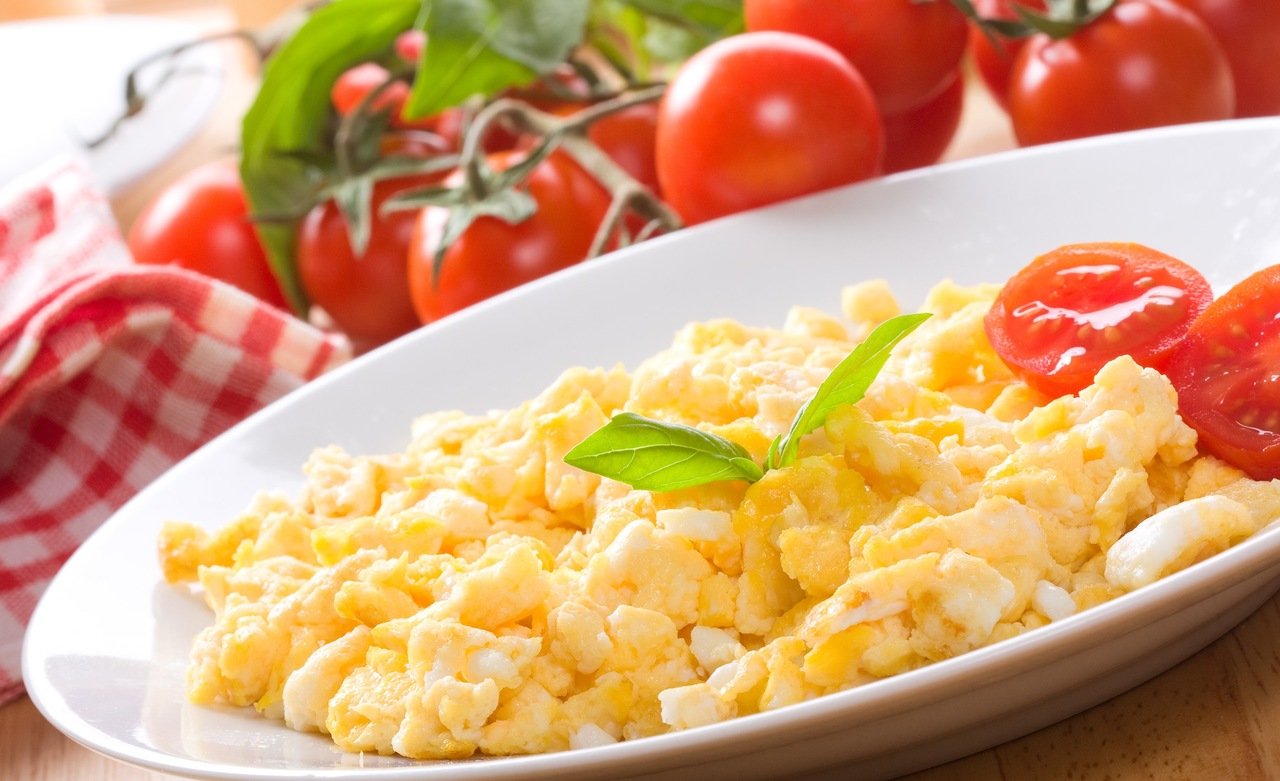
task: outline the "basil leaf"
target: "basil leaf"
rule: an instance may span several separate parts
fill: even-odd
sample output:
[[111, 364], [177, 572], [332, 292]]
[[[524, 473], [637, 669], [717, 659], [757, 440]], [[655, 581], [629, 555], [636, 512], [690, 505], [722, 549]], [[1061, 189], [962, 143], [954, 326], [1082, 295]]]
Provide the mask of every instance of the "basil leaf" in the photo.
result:
[[428, 39], [419, 73], [405, 108], [410, 117], [428, 116], [477, 95], [489, 97], [507, 88], [528, 83], [540, 75], [551, 72], [583, 41], [591, 0], [430, 0], [421, 27]]
[[796, 460], [799, 442], [802, 437], [822, 426], [830, 413], [837, 408], [855, 403], [860, 400], [885, 364], [894, 346], [931, 316], [928, 312], [894, 317], [879, 325], [866, 339], [835, 367], [829, 376], [822, 382], [814, 396], [798, 412], [788, 433], [778, 438], [771, 447], [766, 469], [787, 466]]
[[[396, 35], [412, 26], [421, 9], [423, 0], [338, 0], [314, 11], [300, 29], [268, 60], [259, 92], [245, 117], [242, 129], [241, 179], [253, 214], [294, 214], [317, 193], [320, 173], [305, 157], [325, 150], [330, 108], [330, 88], [344, 70], [362, 62], [377, 59], [391, 48]], [[300, 313], [306, 310], [306, 298], [298, 279], [294, 258], [296, 220], [281, 224], [258, 224], [256, 228], [266, 250], [270, 265], [291, 305]]]
[[589, 42], [625, 72], [642, 81], [653, 77], [655, 65], [662, 63], [680, 63], [719, 38], [741, 32], [743, 28], [743, 5], [741, 0], [595, 0], [590, 22]]
[[697, 32], [711, 39], [719, 38], [743, 31], [743, 0], [622, 0], [627, 4], [650, 16]]
[[679, 424], [656, 421], [631, 413], [620, 413], [568, 452], [563, 460], [569, 465], [625, 483], [642, 490], [669, 491], [722, 480], [758, 480], [764, 473], [743, 447], [721, 437]]

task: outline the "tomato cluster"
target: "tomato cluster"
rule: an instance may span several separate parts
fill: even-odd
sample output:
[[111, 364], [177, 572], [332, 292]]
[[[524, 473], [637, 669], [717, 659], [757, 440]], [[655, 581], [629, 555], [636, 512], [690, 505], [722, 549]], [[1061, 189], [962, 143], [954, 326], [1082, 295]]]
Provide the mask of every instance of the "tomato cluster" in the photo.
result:
[[1110, 361], [1125, 354], [1141, 365], [1165, 372], [1178, 392], [1180, 412], [1205, 449], [1257, 479], [1280, 478], [1280, 378], [1274, 368], [1280, 358], [1280, 265], [1264, 269], [1243, 281], [1215, 301], [1205, 277], [1184, 262], [1139, 244], [1097, 243], [1063, 246], [1036, 259], [1007, 282], [985, 319], [986, 332], [994, 349], [1007, 364], [1030, 385], [1050, 397], [1076, 393], [1092, 383], [1097, 371]]
[[[1274, 49], [1280, 42], [1280, 3], [1260, 0], [1118, 0], [1104, 12], [1060, 39], [1041, 32], [1028, 38], [1003, 38], [974, 26], [970, 46], [977, 68], [997, 101], [1008, 109], [1018, 142], [1027, 145], [1157, 126], [1280, 113], [1280, 69], [1274, 64]], [[975, 6], [984, 18], [1010, 21], [1021, 11], [1043, 12], [1045, 0], [975, 0]]]
[[[959, 127], [966, 92], [962, 61], [967, 52], [998, 102], [1007, 108], [1020, 143], [1033, 144], [1148, 126], [1280, 112], [1280, 70], [1271, 63], [1280, 35], [1280, 0], [1120, 0], [1073, 4], [1075, 17], [1061, 17], [1069, 3], [1024, 0], [742, 0], [743, 32], [709, 44], [683, 62], [668, 62], [655, 73], [669, 84], [660, 102], [623, 101], [603, 112], [600, 105], [643, 90], [639, 81], [615, 71], [612, 86], [577, 55], [530, 84], [508, 87], [495, 96], [516, 99], [543, 118], [542, 131], [508, 117], [476, 125], [477, 104], [454, 105], [427, 117], [412, 117], [406, 108], [429, 41], [421, 31], [404, 31], [375, 60], [351, 66], [329, 85], [326, 124], [334, 165], [310, 172], [325, 185], [298, 211], [291, 254], [273, 243], [274, 272], [360, 345], [376, 345], [507, 289], [584, 260], [593, 250], [676, 223], [693, 224], [891, 172], [928, 165], [941, 158]], [[129, 241], [140, 262], [174, 262], [227, 281], [281, 307], [285, 300], [250, 220], [244, 194], [230, 165], [220, 164], [193, 172], [168, 190], [135, 224]], [[1097, 368], [1087, 356], [1055, 371], [1010, 359], [1050, 392], [1075, 386]], [[491, 202], [477, 171], [500, 172], [515, 166], [523, 173], [500, 186], [520, 191], [502, 203]], [[600, 150], [658, 207], [619, 211], [636, 189], [618, 184], [618, 171], [600, 171]], [[481, 159], [452, 172], [469, 132]], [[562, 141], [568, 134], [596, 145], [595, 163]], [[1135, 353], [1155, 363], [1167, 345], [1148, 345]], [[404, 195], [428, 187], [438, 195], [407, 204]], [[1006, 338], [1010, 346], [1026, 336], [1012, 317]], [[1055, 340], [1041, 330], [1036, 349], [1049, 351]], [[1181, 302], [1192, 311], [1201, 291]]]

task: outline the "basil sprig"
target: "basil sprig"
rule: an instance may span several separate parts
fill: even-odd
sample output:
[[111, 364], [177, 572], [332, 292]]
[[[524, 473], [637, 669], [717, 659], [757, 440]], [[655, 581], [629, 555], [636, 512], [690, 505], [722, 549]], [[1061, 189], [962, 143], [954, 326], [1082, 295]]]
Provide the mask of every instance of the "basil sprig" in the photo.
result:
[[769, 470], [790, 465], [796, 460], [800, 438], [820, 428], [834, 409], [858, 402], [882, 369], [895, 345], [931, 316], [926, 313], [899, 316], [882, 323], [830, 373], [810, 400], [798, 411], [788, 432], [772, 441], [764, 467], [757, 465], [743, 447], [722, 437], [680, 424], [658, 421], [628, 412], [620, 413], [569, 451], [564, 458], [566, 464], [649, 491], [671, 491], [723, 480], [757, 481]]
[[[317, 166], [309, 163], [308, 156], [326, 158], [331, 108], [330, 91], [340, 74], [363, 61], [375, 60], [390, 49], [397, 34], [411, 27], [420, 12], [423, 0], [343, 0], [319, 7], [307, 19], [303, 26], [273, 54], [266, 66], [258, 94], [242, 125], [240, 174], [252, 212], [257, 215], [289, 214], [314, 198], [320, 176]], [[303, 314], [308, 306], [294, 259], [297, 219], [286, 222], [258, 222], [255, 226], [266, 250], [268, 261], [292, 308]]]
[[787, 466], [795, 461], [800, 439], [823, 425], [831, 412], [837, 408], [853, 404], [862, 398], [887, 361], [892, 350], [898, 343], [932, 315], [926, 313], [897, 316], [881, 324], [843, 360], [838, 364], [820, 385], [815, 394], [797, 413], [788, 432], [774, 441], [770, 448], [766, 469]]
[[657, 421], [631, 413], [620, 413], [569, 451], [564, 458], [565, 462], [580, 469], [613, 478], [639, 489], [657, 491], [674, 490], [714, 481], [739, 479], [753, 482], [763, 475], [762, 469], [740, 445], [713, 434], [680, 424]]

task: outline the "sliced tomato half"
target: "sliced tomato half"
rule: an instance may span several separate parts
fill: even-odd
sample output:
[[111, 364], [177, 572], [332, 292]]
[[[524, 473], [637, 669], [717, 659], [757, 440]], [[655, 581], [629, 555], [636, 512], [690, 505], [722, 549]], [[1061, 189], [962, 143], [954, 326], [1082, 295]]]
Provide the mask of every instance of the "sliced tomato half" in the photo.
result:
[[1280, 478], [1280, 264], [1253, 274], [1209, 306], [1195, 322], [1165, 371], [1179, 392], [1179, 409], [1187, 423], [1197, 430], [1202, 447], [1257, 479]]
[[1128, 243], [1090, 243], [1065, 246], [1039, 257], [1009, 280], [987, 315], [985, 326], [989, 339], [1004, 362], [1037, 390], [1054, 397], [1077, 392], [1090, 384], [1099, 369], [1118, 356], [1129, 354], [1139, 364], [1159, 369], [1212, 299], [1212, 291], [1200, 273], [1181, 261], [1143, 245]]

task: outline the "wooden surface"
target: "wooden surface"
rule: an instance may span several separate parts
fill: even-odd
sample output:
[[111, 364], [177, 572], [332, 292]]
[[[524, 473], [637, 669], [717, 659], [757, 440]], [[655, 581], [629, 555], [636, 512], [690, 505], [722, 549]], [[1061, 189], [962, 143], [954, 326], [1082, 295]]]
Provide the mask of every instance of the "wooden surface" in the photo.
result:
[[[915, 781], [963, 781], [991, 779], [1078, 779], [1082, 781], [1280, 779], [1280, 651], [1280, 599], [1274, 598], [1247, 621], [1202, 652], [1149, 683], [1061, 723], [1003, 745], [909, 777]], [[99, 756], [63, 737], [25, 698], [0, 709], [0, 779], [7, 781], [63, 781], [69, 779], [97, 779], [103, 781], [158, 781], [172, 777], [123, 765]], [[125, 226], [160, 188], [190, 167], [234, 148], [240, 114], [253, 95], [253, 82], [246, 53], [229, 44], [226, 52], [233, 67], [212, 122], [187, 148], [114, 201], [115, 213]], [[946, 158], [955, 159], [1007, 149], [1014, 145], [1007, 121], [979, 86], [970, 84], [962, 127]], [[231, 11], [212, 0], [108, 0], [108, 7], [122, 11], [161, 12], [192, 20], [211, 30], [226, 28], [234, 22]]]

